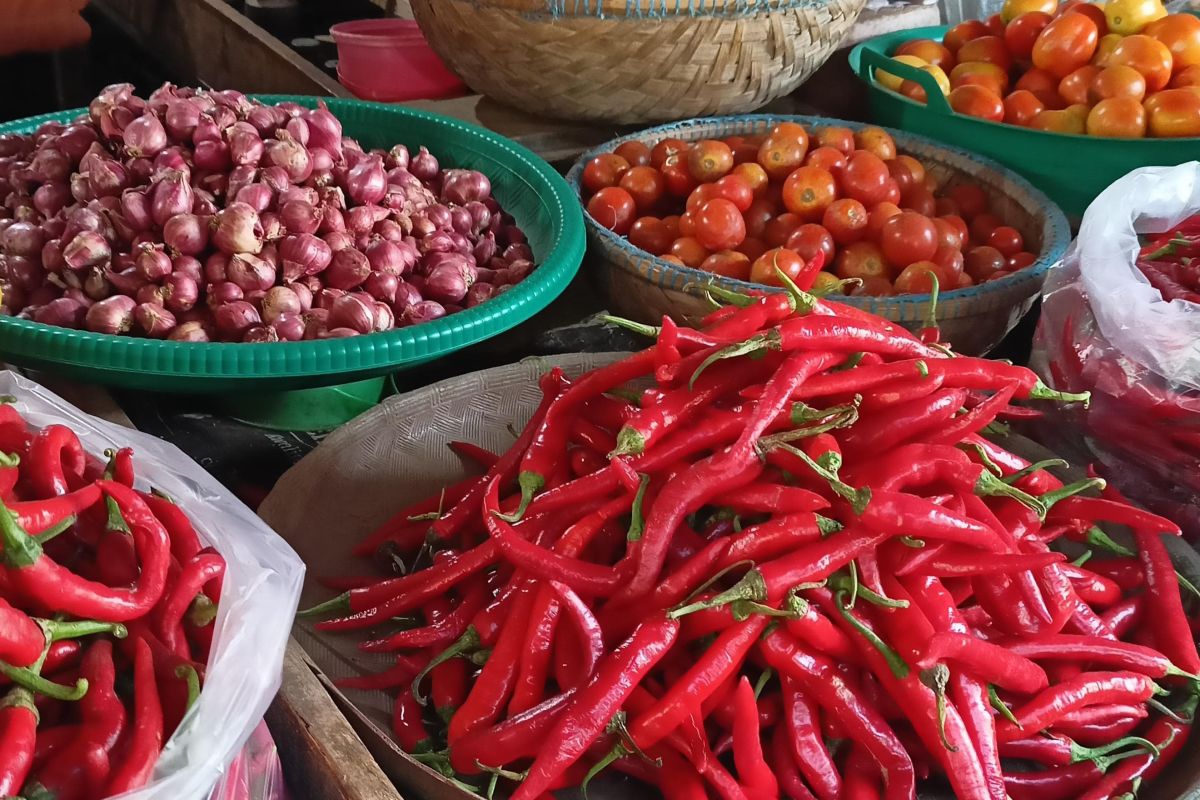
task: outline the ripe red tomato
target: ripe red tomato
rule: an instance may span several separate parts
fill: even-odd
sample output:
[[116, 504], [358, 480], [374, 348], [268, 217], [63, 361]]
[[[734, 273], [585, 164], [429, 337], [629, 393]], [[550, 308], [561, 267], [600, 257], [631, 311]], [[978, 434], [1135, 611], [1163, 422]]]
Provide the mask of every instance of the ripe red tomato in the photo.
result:
[[668, 156], [660, 168], [663, 175], [666, 189], [668, 193], [677, 198], [687, 197], [698, 185], [688, 169], [685, 157], [677, 154]]
[[944, 197], [937, 197], [935, 201], [935, 208], [937, 216], [942, 217], [953, 215], [958, 215], [959, 209], [957, 204], [952, 198]]
[[686, 266], [686, 264], [677, 256], [673, 254], [668, 254], [658, 257], [665, 261], [674, 264], [678, 266]]
[[1000, 225], [992, 230], [987, 240], [987, 244], [997, 249], [1007, 258], [1011, 257], [1023, 250], [1024, 242], [1022, 234], [1016, 229], [1010, 226]]
[[713, 195], [730, 201], [742, 212], [748, 210], [754, 201], [754, 191], [748, 182], [737, 174], [730, 174], [720, 179], [714, 185]]
[[786, 242], [786, 247], [798, 253], [806, 262], [810, 262], [819, 251], [824, 253], [824, 263], [826, 267], [832, 267], [836, 248], [834, 238], [826, 228], [818, 224], [809, 223], [799, 226], [789, 237]]
[[779, 137], [771, 136], [766, 139], [759, 148], [757, 162], [765, 170], [769, 177], [779, 180], [783, 179], [802, 164], [807, 152], [807, 140], [802, 140], [796, 137]]
[[958, 113], [991, 121], [998, 122], [1004, 118], [1004, 107], [1003, 102], [999, 94], [983, 86], [967, 84], [961, 85], [950, 93], [948, 99], [952, 109]]
[[630, 243], [639, 248], [654, 255], [660, 255], [669, 251], [672, 243], [676, 237], [663, 221], [654, 217], [643, 217], [636, 220], [631, 227], [628, 236]]
[[689, 144], [677, 138], [668, 137], [660, 141], [651, 148], [651, 165], [660, 168], [666, 161], [668, 157], [675, 155], [682, 156], [686, 164], [686, 156], [690, 146]]
[[986, 244], [995, 229], [1003, 225], [1003, 221], [998, 217], [990, 213], [985, 213], [977, 216], [971, 221], [970, 230], [972, 240], [981, 244]]
[[753, 264], [750, 271], [750, 282], [774, 286], [783, 286], [784, 282], [780, 278], [777, 271], [781, 271], [790, 279], [794, 281], [800, 274], [806, 265], [804, 259], [794, 251], [784, 248], [774, 248], [763, 253]]
[[804, 166], [813, 166], [825, 169], [836, 177], [845, 166], [847, 162], [846, 155], [837, 149], [825, 146], [821, 146], [809, 152], [804, 162]]
[[1007, 263], [1003, 255], [993, 247], [987, 246], [978, 246], [967, 251], [964, 256], [964, 271], [977, 283], [981, 283], [1007, 267]]
[[963, 217], [956, 213], [952, 214], [941, 215], [939, 218], [956, 229], [959, 233], [960, 239], [963, 246], [965, 246], [970, 234], [969, 227]]
[[902, 193], [898, 183], [890, 177], [885, 184], [885, 189], [882, 201], [898, 205], [902, 202]]
[[769, 248], [762, 240], [757, 238], [748, 237], [735, 249], [739, 252], [747, 256], [751, 263], [764, 253]]
[[849, 157], [840, 177], [841, 188], [845, 195], [858, 200], [869, 208], [884, 200], [887, 194], [887, 183], [890, 179], [888, 168], [883, 159], [871, 152], [863, 150], [856, 151]]
[[598, 224], [619, 234], [624, 235], [629, 231], [636, 217], [637, 207], [633, 197], [624, 189], [617, 187], [606, 187], [599, 190], [588, 202], [587, 211]]
[[868, 219], [868, 213], [864, 205], [860, 202], [851, 198], [843, 198], [833, 201], [826, 209], [822, 218], [822, 224], [837, 244], [844, 245], [849, 244], [864, 237]]
[[748, 236], [761, 239], [765, 234], [768, 224], [775, 218], [777, 211], [775, 203], [767, 198], [761, 198], [754, 201], [744, 213], [744, 217]]
[[1125, 64], [1116, 64], [1103, 69], [1097, 74], [1089, 87], [1088, 102], [1092, 105], [1113, 97], [1128, 97], [1140, 102], [1144, 99], [1147, 88], [1145, 78], [1134, 68]]
[[885, 161], [896, 157], [897, 149], [893, 137], [884, 129], [872, 125], [861, 129], [854, 134], [855, 141], [857, 149], [873, 153], [881, 159]]
[[947, 247], [958, 250], [962, 247], [964, 240], [964, 236], [961, 230], [953, 223], [941, 217], [937, 217], [932, 220], [937, 232], [939, 247]]
[[703, 246], [712, 251], [729, 250], [736, 248], [746, 237], [746, 227], [741, 213], [733, 202], [723, 198], [716, 198], [705, 203], [695, 213], [696, 230], [695, 237]]
[[736, 165], [730, 175], [741, 178], [751, 189], [756, 196], [765, 191], [769, 184], [769, 177], [761, 165], [753, 161]]
[[1088, 104], [1088, 94], [1090, 86], [1101, 71], [1099, 67], [1091, 64], [1086, 64], [1071, 72], [1060, 81], [1058, 90], [1061, 97], [1069, 104]]
[[610, 153], [597, 156], [589, 161], [585, 167], [581, 179], [582, 185], [591, 193], [595, 193], [604, 188], [616, 185], [622, 176], [630, 167], [630, 163], [620, 156]]
[[715, 140], [700, 140], [693, 145], [688, 154], [688, 167], [693, 177], [700, 182], [715, 182], [729, 172], [734, 166], [733, 153], [730, 147], [723, 142]]
[[978, 184], [960, 184], [949, 189], [948, 196], [956, 202], [963, 218], [969, 220], [982, 213], [986, 212], [989, 206], [988, 198], [984, 190]]
[[958, 24], [947, 31], [943, 38], [943, 45], [954, 54], [967, 42], [979, 37], [986, 36], [992, 33], [985, 22], [975, 19], [971, 19]]
[[678, 236], [685, 237], [691, 237], [695, 235], [696, 227], [695, 214], [690, 211], [686, 211], [679, 219], [677, 226], [677, 230]]
[[916, 39], [906, 42], [896, 49], [892, 56], [905, 55], [911, 55], [936, 66], [947, 72], [954, 66], [955, 57], [946, 46], [930, 39]]
[[890, 271], [883, 253], [878, 245], [869, 241], [859, 241], [849, 245], [839, 251], [835, 263], [836, 274], [843, 279], [856, 278], [864, 279], [874, 277], [890, 279]]
[[935, 263], [929, 260], [922, 260], [910, 264], [903, 269], [894, 281], [894, 287], [897, 293], [906, 294], [923, 294], [932, 292], [933, 286], [933, 276], [936, 276], [940, 287], [947, 287], [952, 282], [947, 280]]
[[1160, 91], [1146, 101], [1145, 106], [1149, 132], [1156, 137], [1193, 137], [1200, 136], [1200, 91], [1186, 88], [1178, 88]]
[[870, 277], [860, 278], [861, 283], [851, 288], [850, 293], [853, 296], [893, 296], [896, 292], [891, 282], [888, 278], [869, 276]]
[[1025, 251], [1021, 251], [1008, 258], [1007, 263], [1007, 271], [1015, 271], [1032, 265], [1037, 259], [1035, 254]]
[[892, 179], [896, 182], [902, 194], [912, 187], [919, 184], [923, 184], [923, 169], [920, 179], [914, 174], [909, 164], [901, 160], [897, 157], [886, 162]]
[[680, 236], [681, 217], [677, 215], [671, 215], [660, 219], [665, 229], [671, 236], [672, 241]]
[[964, 257], [961, 251], [957, 248], [940, 245], [931, 260], [940, 267], [940, 273], [950, 279], [957, 281], [957, 276], [962, 273], [964, 265]]
[[991, 35], [1002, 36], [1005, 28], [1005, 21], [1001, 15], [998, 13], [988, 17], [986, 21], [987, 26]]
[[1166, 45], [1151, 36], [1137, 34], [1124, 37], [1116, 46], [1107, 61], [1106, 66], [1122, 64], [1134, 68], [1145, 78], [1147, 93], [1152, 94], [1166, 87], [1172, 75], [1173, 59], [1171, 52]]
[[672, 244], [670, 253], [681, 260], [685, 265], [694, 268], [699, 268], [711, 253], [696, 239], [692, 237], [685, 236], [678, 239]]
[[797, 215], [790, 212], [784, 212], [769, 222], [762, 237], [769, 247], [782, 247], [794, 231], [804, 224], [804, 220]]
[[785, 207], [791, 212], [808, 221], [820, 219], [825, 210], [837, 196], [837, 186], [834, 176], [827, 170], [818, 167], [802, 166], [789, 174], [782, 187], [782, 199]]
[[879, 242], [881, 250], [889, 263], [897, 267], [903, 267], [915, 262], [931, 259], [938, 247], [937, 229], [928, 217], [912, 211], [904, 211], [886, 221], [881, 229]]
[[752, 261], [744, 254], [736, 251], [726, 250], [714, 253], [704, 260], [700, 266], [700, 269], [737, 280], [749, 280]]
[[664, 177], [657, 169], [647, 166], [635, 166], [626, 171], [620, 180], [619, 186], [627, 191], [634, 199], [639, 211], [646, 212], [652, 210], [660, 201], [666, 190]]
[[819, 147], [831, 147], [840, 151], [844, 154], [848, 155], [854, 151], [856, 146], [853, 131], [847, 127], [835, 126], [829, 126], [816, 129], [815, 134], [815, 140]]
[[717, 197], [715, 188], [715, 184], [707, 183], [703, 183], [696, 187], [688, 196], [685, 207], [688, 212], [694, 212], [708, 201]]
[[931, 217], [936, 213], [936, 202], [931, 192], [925, 186], [917, 186], [902, 194], [902, 199], [900, 205], [902, 209], [914, 211], [924, 216]]
[[1028, 126], [1037, 113], [1043, 110], [1046, 106], [1029, 90], [1016, 90], [1008, 95], [1004, 100], [1004, 106], [1005, 112], [1003, 121], [1011, 125]]
[[1099, 38], [1098, 26], [1088, 14], [1068, 13], [1054, 19], [1043, 30], [1036, 40], [1031, 54], [1034, 65], [1051, 73], [1061, 79], [1077, 68], [1088, 63], [1095, 53]]
[[723, 140], [731, 149], [733, 153], [735, 165], [754, 161], [756, 159], [759, 143], [749, 141], [747, 137], [737, 136], [730, 136]]
[[958, 63], [975, 62], [983, 62], [995, 64], [1007, 73], [1013, 66], [1013, 57], [1009, 51], [1004, 38], [995, 34], [974, 39], [964, 44], [959, 50], [956, 56]]
[[632, 140], [623, 143], [614, 150], [615, 154], [623, 158], [632, 166], [647, 166], [651, 164], [652, 153], [651, 148], [644, 143], [636, 140]]
[[777, 124], [768, 134], [769, 137], [786, 138], [793, 138], [804, 143], [807, 148], [809, 141], [809, 136], [806, 128], [801, 124], [793, 122], [784, 121]]
[[884, 201], [872, 208], [868, 215], [868, 223], [865, 232], [866, 238], [877, 242], [884, 223], [889, 219], [903, 212], [898, 205], [888, 201]]
[[1016, 58], [1024, 60], [1030, 59], [1035, 41], [1045, 27], [1052, 21], [1052, 17], [1047, 13], [1039, 11], [1031, 11], [1014, 18], [1006, 27], [1004, 35], [1005, 42], [1010, 53]]

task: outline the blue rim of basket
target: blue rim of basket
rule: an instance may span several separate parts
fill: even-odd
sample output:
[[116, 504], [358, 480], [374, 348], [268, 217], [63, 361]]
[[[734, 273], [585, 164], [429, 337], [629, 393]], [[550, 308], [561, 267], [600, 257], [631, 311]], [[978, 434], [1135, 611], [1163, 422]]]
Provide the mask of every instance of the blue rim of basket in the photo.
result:
[[[940, 303], [956, 299], [970, 300], [1005, 291], [1019, 284], [1042, 280], [1046, 272], [1061, 260], [1071, 240], [1070, 229], [1065, 215], [1047, 196], [1022, 177], [992, 159], [915, 134], [884, 127], [892, 135], [901, 151], [910, 143], [957, 157], [992, 171], [1028, 194], [1045, 211], [1042, 223], [1042, 252], [1032, 265], [1004, 278], [965, 288], [940, 292]], [[566, 178], [582, 204], [581, 176], [584, 167], [591, 158], [611, 151], [624, 142], [665, 138], [694, 127], [717, 125], [767, 126], [785, 121], [797, 122], [809, 126], [841, 126], [856, 130], [879, 126], [819, 116], [754, 114], [732, 116], [697, 118], [653, 127], [615, 139], [584, 154], [572, 167]], [[716, 275], [702, 270], [673, 264], [633, 246], [627, 239], [598, 224], [584, 209], [585, 223], [592, 234], [615, 246], [633, 258], [651, 262], [665, 275], [678, 274], [695, 279], [691, 283], [697, 286], [712, 283], [739, 291], [753, 290], [784, 291], [780, 289]], [[876, 306], [905, 307], [926, 305], [932, 299], [930, 294], [875, 296], [833, 295], [831, 299], [875, 311]]]
[[[527, 148], [483, 128], [438, 114], [367, 101], [328, 97], [263, 94], [253, 96], [266, 103], [294, 102], [312, 107], [321, 99], [336, 113], [339, 108], [363, 109], [440, 124], [474, 136], [503, 151], [542, 179], [540, 187], [523, 178], [527, 187], [550, 206], [555, 230], [550, 248], [533, 272], [525, 279], [495, 298], [439, 319], [393, 330], [348, 338], [257, 344], [213, 342], [191, 343], [102, 334], [53, 326], [0, 315], [0, 354], [78, 367], [95, 366], [99, 370], [194, 378], [246, 379], [256, 381], [384, 371], [410, 362], [430, 360], [503, 333], [543, 310], [565, 289], [578, 271], [587, 244], [580, 206], [561, 175]], [[0, 134], [27, 132], [48, 121], [67, 122], [88, 111], [82, 107], [0, 124]], [[108, 360], [119, 356], [122, 363], [98, 363], [90, 351], [103, 346]]]

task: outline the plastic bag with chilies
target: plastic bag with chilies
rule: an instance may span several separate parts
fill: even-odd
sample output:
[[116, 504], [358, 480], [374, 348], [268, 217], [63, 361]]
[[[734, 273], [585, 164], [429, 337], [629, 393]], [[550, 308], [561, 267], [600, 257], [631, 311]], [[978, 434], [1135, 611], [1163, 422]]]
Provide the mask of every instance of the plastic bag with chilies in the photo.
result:
[[86, 414], [39, 385], [11, 371], [0, 371], [0, 395], [11, 395], [19, 412], [32, 428], [58, 423], [72, 428], [89, 454], [99, 457], [107, 448], [133, 447], [138, 490], [161, 489], [185, 510], [205, 545], [214, 547], [226, 560], [226, 571], [216, 619], [212, 647], [201, 694], [164, 748], [148, 785], [118, 796], [123, 800], [204, 800], [259, 724], [280, 683], [282, 663], [303, 579], [304, 565], [290, 546], [203, 469], [174, 446], [148, 434], [110, 423]]
[[208, 800], [292, 800], [283, 778], [281, 762], [273, 739], [265, 723], [261, 721], [213, 791]]
[[[1176, 167], [1138, 169], [1113, 184], [1093, 202], [1062, 265], [1049, 273], [1031, 363], [1049, 385], [1062, 390], [1093, 392], [1089, 408], [1074, 407], [1048, 417], [1043, 433], [1064, 455], [1095, 462], [1103, 475], [1133, 499], [1179, 522], [1192, 539], [1200, 537], [1200, 508], [1195, 501], [1200, 492], [1200, 305], [1181, 299], [1166, 301], [1136, 266], [1142, 235], [1162, 233], [1200, 212], [1200, 164], [1193, 162]], [[1057, 424], [1065, 418], [1074, 425]]]

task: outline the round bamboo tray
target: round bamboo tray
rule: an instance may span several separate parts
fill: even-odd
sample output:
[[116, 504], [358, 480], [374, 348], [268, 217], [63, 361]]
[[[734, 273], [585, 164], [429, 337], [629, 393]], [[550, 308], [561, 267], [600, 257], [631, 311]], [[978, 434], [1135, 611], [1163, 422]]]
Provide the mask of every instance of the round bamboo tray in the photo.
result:
[[[1040, 256], [1034, 264], [1010, 276], [968, 288], [941, 292], [935, 315], [943, 336], [959, 353], [977, 355], [994, 348], [1031, 308], [1041, 291], [1045, 273], [1061, 259], [1071, 238], [1068, 223], [1062, 212], [1046, 196], [1022, 178], [989, 159], [912, 134], [890, 129], [899, 151], [919, 158], [944, 187], [967, 181], [981, 185], [992, 199], [992, 212], [1022, 233], [1030, 251]], [[636, 248], [626, 239], [600, 226], [585, 212], [589, 243], [585, 261], [615, 313], [656, 325], [664, 315], [693, 325], [713, 309], [702, 289], [712, 283], [740, 292], [764, 287], [673, 264]], [[610, 151], [624, 141], [637, 140], [652, 144], [668, 136], [688, 141], [737, 135], [761, 135], [785, 119], [811, 127], [834, 125], [860, 129], [863, 124], [821, 117], [749, 115], [736, 117], [697, 119], [656, 127], [608, 143], [582, 156], [567, 176], [569, 184], [580, 194], [582, 169], [593, 156]], [[931, 298], [928, 294], [878, 297], [837, 295], [834, 299], [869, 311], [917, 332], [925, 324]]]
[[750, 111], [791, 92], [817, 70], [846, 37], [866, 0], [534, 0], [412, 0], [412, 9], [428, 41], [445, 63], [476, 91], [535, 114], [564, 118], [629, 124]]

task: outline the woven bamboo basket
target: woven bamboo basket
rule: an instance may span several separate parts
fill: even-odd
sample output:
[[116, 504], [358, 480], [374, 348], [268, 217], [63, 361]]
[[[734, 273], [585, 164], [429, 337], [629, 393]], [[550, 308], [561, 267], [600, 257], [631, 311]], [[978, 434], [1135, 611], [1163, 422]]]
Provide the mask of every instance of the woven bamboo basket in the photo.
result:
[[[1062, 258], [1071, 237], [1066, 217], [1046, 196], [1022, 178], [993, 161], [919, 136], [888, 128], [900, 152], [919, 158], [944, 188], [960, 182], [980, 183], [992, 200], [992, 212], [1021, 232], [1030, 251], [1040, 255], [1034, 264], [1010, 276], [980, 285], [941, 293], [935, 314], [944, 338], [961, 354], [981, 355], [997, 345], [1030, 309], [1042, 289], [1045, 273]], [[713, 308], [703, 295], [703, 285], [713, 283], [739, 291], [764, 287], [673, 264], [632, 246], [628, 240], [600, 226], [585, 212], [589, 245], [585, 263], [616, 313], [655, 325], [665, 314], [681, 322], [696, 323]], [[652, 144], [668, 136], [688, 141], [737, 135], [762, 135], [783, 120], [790, 120], [811, 127], [834, 125], [858, 129], [866, 127], [859, 123], [820, 117], [748, 115], [737, 117], [698, 119], [653, 128], [612, 141], [582, 156], [568, 175], [568, 182], [580, 194], [582, 169], [593, 156], [610, 151], [624, 141], [637, 140]], [[862, 308], [916, 331], [925, 325], [931, 299], [929, 294], [879, 297], [836, 297], [840, 301]]]
[[432, 48], [473, 90], [532, 113], [570, 119], [630, 124], [750, 111], [791, 92], [817, 70], [846, 37], [866, 0], [411, 0], [414, 14]]

